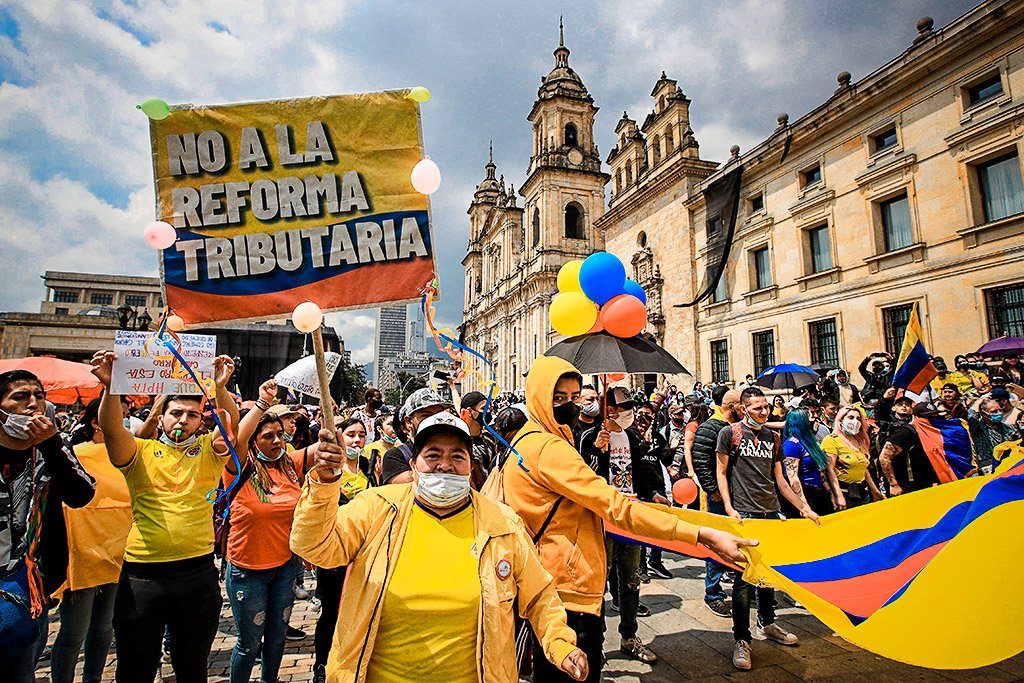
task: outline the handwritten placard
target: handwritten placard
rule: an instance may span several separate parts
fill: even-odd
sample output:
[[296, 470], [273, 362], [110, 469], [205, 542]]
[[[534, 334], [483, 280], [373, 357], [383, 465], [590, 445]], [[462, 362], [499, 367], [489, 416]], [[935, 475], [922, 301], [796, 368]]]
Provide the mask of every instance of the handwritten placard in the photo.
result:
[[[169, 394], [198, 395], [204, 392], [177, 362], [162, 341], [149, 332], [117, 331], [115, 339], [114, 350], [117, 355], [112, 371], [111, 393], [117, 395], [135, 394], [152, 395]], [[213, 362], [216, 355], [216, 337], [212, 335], [180, 334], [178, 351], [208, 389], [212, 390], [213, 374]]]

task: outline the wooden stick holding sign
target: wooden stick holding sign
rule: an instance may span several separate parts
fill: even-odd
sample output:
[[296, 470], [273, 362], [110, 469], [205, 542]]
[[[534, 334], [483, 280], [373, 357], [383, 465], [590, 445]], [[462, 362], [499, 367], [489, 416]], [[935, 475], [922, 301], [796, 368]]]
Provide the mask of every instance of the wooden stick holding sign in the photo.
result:
[[294, 310], [292, 316], [292, 321], [295, 327], [301, 332], [311, 334], [312, 338], [321, 402], [322, 428], [329, 429], [328, 433], [333, 434], [334, 420], [333, 400], [330, 393], [330, 375], [327, 368], [323, 339], [321, 329], [323, 318], [323, 312], [317, 304], [310, 302], [305, 302], [298, 305]]

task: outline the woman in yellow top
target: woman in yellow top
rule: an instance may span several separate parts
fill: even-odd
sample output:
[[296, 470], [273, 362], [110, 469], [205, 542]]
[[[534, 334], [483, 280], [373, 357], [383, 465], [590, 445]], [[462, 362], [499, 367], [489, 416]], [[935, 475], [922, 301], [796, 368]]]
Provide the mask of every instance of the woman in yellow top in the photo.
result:
[[96, 480], [96, 492], [91, 502], [83, 508], [74, 509], [64, 505], [63, 509], [67, 532], [69, 563], [67, 581], [54, 595], [59, 599], [60, 628], [53, 645], [51, 660], [51, 680], [55, 683], [73, 683], [79, 651], [85, 646], [82, 682], [93, 683], [100, 681], [113, 637], [113, 615], [118, 579], [121, 571], [127, 539], [132, 523], [131, 503], [127, 485], [123, 476], [110, 462], [98, 422], [100, 399], [95, 399], [86, 408], [82, 419], [84, 442], [74, 446], [74, 453], [85, 470]]
[[328, 670], [331, 681], [494, 681], [514, 683], [517, 679], [514, 619], [517, 614], [529, 620], [548, 659], [577, 680], [584, 680], [589, 667], [566, 623], [566, 613], [526, 531], [512, 511], [471, 490], [472, 442], [467, 424], [444, 411], [420, 422], [413, 444], [413, 482], [372, 488], [338, 509], [339, 477], [336, 473], [345, 457], [335, 445], [323, 442], [317, 452], [315, 471], [309, 475], [294, 520], [291, 543], [294, 552], [322, 566], [350, 565], [350, 574], [341, 605], [343, 627], [336, 631]]
[[839, 484], [839, 490], [834, 493], [834, 503], [837, 510], [855, 507], [884, 498], [874, 482], [868, 469], [870, 458], [870, 442], [867, 425], [863, 415], [859, 409], [849, 406], [839, 408], [832, 432], [822, 441], [821, 447], [828, 457], [830, 466], [834, 471]]

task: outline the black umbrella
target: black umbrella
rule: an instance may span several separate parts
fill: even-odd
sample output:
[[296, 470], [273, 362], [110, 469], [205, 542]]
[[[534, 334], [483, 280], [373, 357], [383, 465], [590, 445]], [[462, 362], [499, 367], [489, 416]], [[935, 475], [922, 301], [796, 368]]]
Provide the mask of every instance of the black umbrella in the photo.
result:
[[820, 363], [816, 363], [808, 366], [822, 376], [827, 375], [829, 371], [840, 369], [836, 365], [826, 362], [822, 362]]
[[552, 346], [544, 355], [563, 358], [571, 363], [583, 374], [605, 374], [618, 373], [637, 374], [642, 373], [691, 374], [672, 355], [653, 341], [638, 337], [626, 338], [619, 338], [604, 332], [596, 332], [566, 339]]

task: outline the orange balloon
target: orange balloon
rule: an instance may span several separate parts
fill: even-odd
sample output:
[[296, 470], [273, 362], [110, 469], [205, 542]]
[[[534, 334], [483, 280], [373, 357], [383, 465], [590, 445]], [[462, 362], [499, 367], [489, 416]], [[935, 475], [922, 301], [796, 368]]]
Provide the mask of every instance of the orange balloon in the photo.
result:
[[678, 480], [673, 484], [672, 493], [674, 500], [681, 505], [688, 505], [696, 500], [698, 493], [698, 488], [690, 477], [685, 477]]
[[596, 321], [593, 326], [588, 332], [588, 334], [592, 334], [597, 332], [604, 331], [605, 329], [603, 321], [603, 317], [601, 311], [599, 310], [598, 316]]
[[613, 382], [623, 381], [626, 377], [626, 373], [613, 373], [608, 375], [608, 381]]
[[601, 315], [606, 331], [615, 336], [622, 338], [627, 338], [635, 336], [643, 330], [647, 322], [647, 313], [644, 305], [636, 296], [624, 294], [615, 297], [607, 302], [601, 309]]

